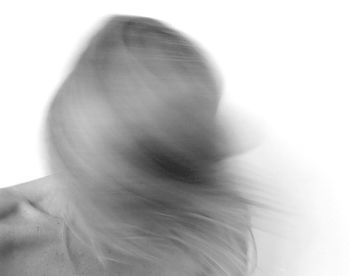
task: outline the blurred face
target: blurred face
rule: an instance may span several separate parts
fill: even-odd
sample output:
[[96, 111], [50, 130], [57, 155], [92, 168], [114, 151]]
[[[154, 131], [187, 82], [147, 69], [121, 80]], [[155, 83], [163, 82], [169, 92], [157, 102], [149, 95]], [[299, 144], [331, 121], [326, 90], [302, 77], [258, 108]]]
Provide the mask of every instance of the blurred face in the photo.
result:
[[[101, 258], [123, 259], [122, 264], [107, 262], [112, 271], [123, 268], [126, 275], [208, 275], [201, 263], [224, 263], [225, 269], [216, 264], [216, 270], [222, 273], [233, 270], [232, 255], [246, 249], [242, 242], [246, 225], [245, 207], [239, 200], [233, 201], [233, 196], [216, 178], [221, 157], [216, 148], [217, 138], [215, 116], [219, 98], [217, 85], [204, 59], [193, 44], [176, 32], [154, 20], [117, 17], [108, 22], [104, 28], [94, 36], [52, 103], [48, 120], [49, 146], [55, 168], [62, 172], [62, 191], [71, 203], [70, 226], [79, 230]], [[232, 214], [227, 211], [233, 204], [237, 205], [237, 212]], [[235, 226], [238, 234], [234, 241], [230, 232]], [[237, 266], [244, 266], [240, 258], [246, 254], [242, 252]]]

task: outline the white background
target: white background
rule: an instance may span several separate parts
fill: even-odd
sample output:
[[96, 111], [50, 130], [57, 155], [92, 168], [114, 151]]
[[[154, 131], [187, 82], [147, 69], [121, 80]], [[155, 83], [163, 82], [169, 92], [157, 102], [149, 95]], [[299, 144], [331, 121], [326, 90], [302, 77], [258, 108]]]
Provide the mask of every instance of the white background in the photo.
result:
[[302, 220], [301, 230], [289, 229], [298, 243], [280, 246], [266, 238], [257, 238], [261, 257], [257, 275], [299, 275], [303, 276], [350, 275], [348, 263], [350, 252], [349, 198], [350, 128], [350, 96], [350, 8], [347, 1], [312, 1], [308, 0], [278, 1], [265, 0], [253, 1], [117, 1], [41, 1], [10, 1], [0, 4], [0, 166], [0, 186], [9, 186], [44, 176], [44, 157], [40, 148], [43, 119], [48, 101], [58, 87], [80, 47], [103, 17], [110, 14], [132, 14], [158, 18], [187, 33], [205, 47], [220, 70], [224, 85], [223, 114], [234, 121], [240, 121], [241, 139], [246, 147], [261, 144], [241, 157], [262, 170], [264, 176], [280, 191], [297, 202], [298, 211], [306, 215]]

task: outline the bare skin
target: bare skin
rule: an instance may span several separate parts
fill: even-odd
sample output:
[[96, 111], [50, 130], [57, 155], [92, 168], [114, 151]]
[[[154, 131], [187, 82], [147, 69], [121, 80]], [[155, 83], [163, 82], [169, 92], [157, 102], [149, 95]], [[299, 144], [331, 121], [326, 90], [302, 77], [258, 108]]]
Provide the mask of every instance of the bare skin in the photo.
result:
[[[97, 275], [104, 275], [101, 266], [97, 260], [77, 238], [64, 225], [63, 220], [60, 216], [58, 210], [55, 206], [52, 194], [52, 177], [46, 177], [41, 179], [7, 188], [0, 189], [0, 271], [2, 276], [25, 275], [49, 276], [64, 275], [84, 275], [88, 276]], [[66, 239], [69, 250], [68, 252], [65, 240]]]
[[65, 225], [61, 215], [63, 210], [64, 200], [59, 200], [56, 191], [57, 180], [50, 176], [44, 178], [11, 187], [0, 189], [0, 276], [7, 276], [59, 276], [76, 276], [139, 275], [166, 275], [170, 276], [185, 275], [199, 275], [196, 266], [187, 271], [188, 267], [192, 265], [191, 260], [182, 256], [173, 256], [177, 261], [183, 264], [184, 271], [180, 271], [176, 263], [174, 267], [155, 267], [137, 263], [127, 267], [118, 263], [108, 262], [104, 268], [91, 252]]

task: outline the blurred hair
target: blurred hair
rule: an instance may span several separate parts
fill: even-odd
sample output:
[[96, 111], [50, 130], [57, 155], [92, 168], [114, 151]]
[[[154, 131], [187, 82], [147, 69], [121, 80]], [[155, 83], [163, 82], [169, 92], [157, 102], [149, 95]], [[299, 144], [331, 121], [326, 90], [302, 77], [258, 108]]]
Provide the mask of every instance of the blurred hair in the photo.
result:
[[[220, 133], [216, 120], [216, 113], [220, 97], [218, 82], [205, 57], [195, 44], [180, 33], [160, 22], [149, 18], [126, 16], [115, 16], [110, 18], [90, 41], [51, 103], [47, 120], [48, 140], [52, 170], [62, 176], [62, 192], [71, 204], [66, 220], [67, 225], [91, 248], [101, 261], [112, 260], [122, 266], [132, 266], [135, 262], [156, 267], [175, 267], [180, 275], [246, 275], [252, 260], [249, 252], [252, 244], [248, 201], [240, 195], [236, 181], [226, 176], [222, 165], [226, 157], [225, 147], [221, 144]], [[177, 262], [174, 256], [184, 256], [185, 262]]]

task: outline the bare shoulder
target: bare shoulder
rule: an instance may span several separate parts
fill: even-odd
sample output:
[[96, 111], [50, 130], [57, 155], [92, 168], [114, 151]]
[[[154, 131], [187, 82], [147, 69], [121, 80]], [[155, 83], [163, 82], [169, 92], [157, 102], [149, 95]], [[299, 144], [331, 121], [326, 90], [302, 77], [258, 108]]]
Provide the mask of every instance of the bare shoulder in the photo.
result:
[[[29, 235], [41, 231], [45, 231], [45, 233], [51, 235], [55, 232], [57, 232], [57, 225], [61, 223], [60, 220], [47, 214], [44, 210], [40, 208], [40, 202], [44, 196], [39, 191], [36, 186], [41, 184], [41, 180], [39, 180], [0, 189], [0, 247], [4, 240], [14, 238], [18, 239], [28, 237], [35, 238], [35, 235]], [[47, 236], [40, 232], [40, 237]]]
[[[8, 244], [12, 240], [16, 240], [17, 245], [19, 241], [23, 241], [25, 245], [29, 239], [33, 240], [47, 238], [53, 238], [55, 233], [57, 231], [57, 227], [61, 222], [57, 219], [47, 214], [42, 210], [40, 209], [37, 198], [33, 197], [25, 191], [32, 188], [32, 183], [27, 183], [6, 188], [0, 189], [0, 251], [4, 249], [4, 244]], [[6, 245], [5, 248], [10, 249]]]
[[[43, 276], [80, 275], [102, 275], [101, 268], [94, 256], [87, 252], [86, 248], [74, 239], [65, 226], [63, 220], [58, 216], [52, 215], [51, 211], [47, 207], [47, 202], [53, 201], [50, 182], [52, 178], [41, 179], [3, 189], [0, 189], [0, 276], [27, 275]], [[78, 260], [73, 273], [71, 259]], [[67, 245], [70, 249], [69, 258], [67, 251]]]
[[[44, 186], [45, 182], [44, 178], [42, 179], [36, 180], [29, 182], [5, 188], [0, 189], [0, 223], [12, 223], [15, 221], [22, 220], [27, 222], [31, 221], [36, 221], [42, 219], [44, 219], [45, 211], [40, 208], [40, 203], [45, 197], [45, 189], [40, 189], [40, 186]], [[49, 218], [49, 215], [46, 216]]]
[[39, 260], [42, 261], [48, 256], [40, 255], [48, 248], [60, 247], [60, 231], [62, 222], [50, 216], [41, 210], [36, 205], [36, 198], [27, 195], [26, 190], [32, 188], [31, 183], [27, 183], [11, 187], [0, 189], [0, 267], [1, 275], [22, 275], [21, 269], [27, 269]]

